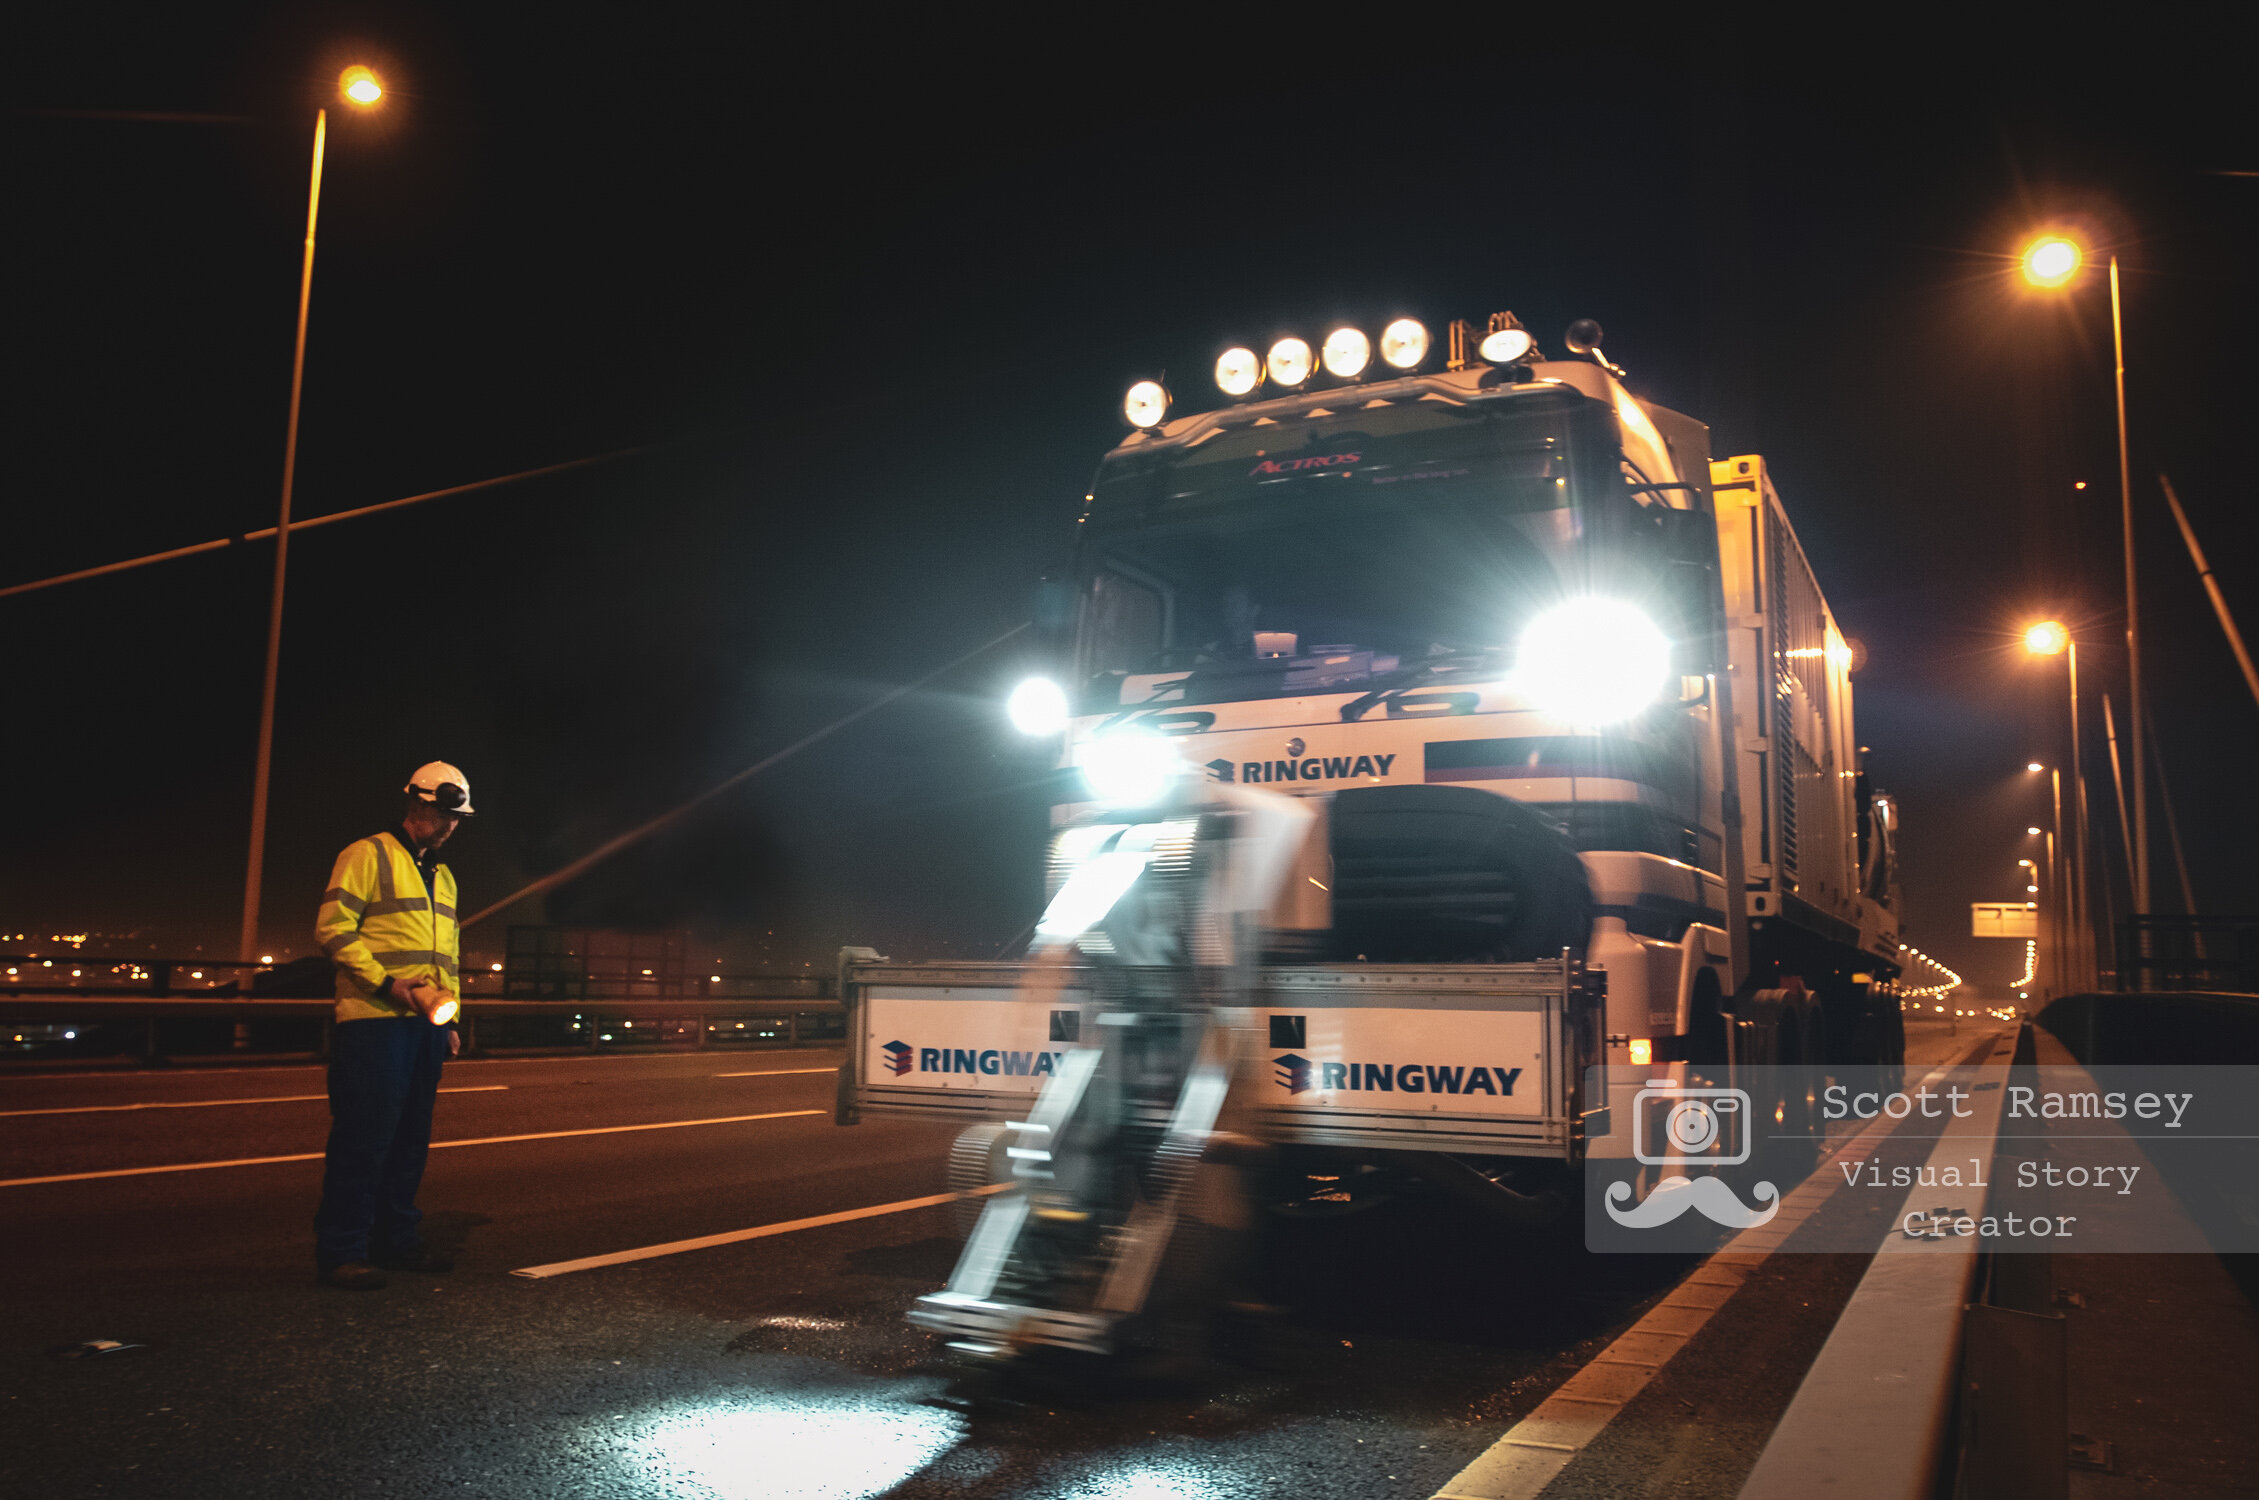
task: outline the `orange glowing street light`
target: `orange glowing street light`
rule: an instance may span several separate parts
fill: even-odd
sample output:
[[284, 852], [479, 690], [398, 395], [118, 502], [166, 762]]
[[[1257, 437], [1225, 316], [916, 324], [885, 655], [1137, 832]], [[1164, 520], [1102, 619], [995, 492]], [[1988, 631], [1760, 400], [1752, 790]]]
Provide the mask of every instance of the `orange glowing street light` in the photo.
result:
[[384, 91], [381, 80], [373, 70], [363, 65], [355, 65], [344, 69], [339, 78], [339, 93], [346, 101], [364, 108], [375, 105], [384, 97]]
[[2021, 259], [2021, 270], [2026, 281], [2035, 286], [2050, 289], [2066, 285], [2084, 264], [2084, 254], [2075, 242], [2057, 235], [2046, 235], [2035, 239], [2026, 249]]
[[[2126, 600], [2126, 630], [2133, 794], [2132, 875], [2135, 913], [2146, 914], [2151, 910], [2146, 820], [2145, 723], [2138, 627], [2138, 599], [2126, 399], [2122, 303], [2118, 262], [2114, 253], [2107, 258], [2115, 365], [2115, 395], [2121, 493], [2122, 542]], [[2018, 257], [2022, 276], [2029, 285], [2048, 291], [2070, 287], [2088, 258], [2083, 247], [2061, 232], [2036, 234]]]
[[[2070, 835], [2062, 850], [2070, 869], [2055, 887], [2067, 906], [2063, 914], [2067, 923], [2076, 964], [2083, 967], [2090, 959], [2091, 935], [2087, 888], [2089, 853], [2078, 691], [2078, 652], [2075, 638], [2064, 623], [2049, 618], [2029, 625], [2023, 635], [2024, 649], [2033, 656], [2043, 658], [2059, 656], [2066, 657], [2073, 790]], [[2062, 842], [2061, 810], [2058, 804], [2056, 836]]]
[[[252, 812], [242, 920], [239, 937], [239, 957], [247, 961], [256, 956], [281, 633], [308, 319], [316, 242], [316, 231], [326, 140], [326, 108], [316, 109], [307, 219], [290, 394], [267, 644], [255, 765]], [[353, 65], [341, 72], [337, 85], [342, 99], [364, 112], [380, 103], [386, 93], [375, 71], [363, 65]]]

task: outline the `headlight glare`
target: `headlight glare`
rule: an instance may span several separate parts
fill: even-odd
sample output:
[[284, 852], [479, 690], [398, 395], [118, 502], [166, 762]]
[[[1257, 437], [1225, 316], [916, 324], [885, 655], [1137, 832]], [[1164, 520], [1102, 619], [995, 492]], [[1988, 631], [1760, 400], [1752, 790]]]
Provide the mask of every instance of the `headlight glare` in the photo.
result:
[[1215, 367], [1216, 384], [1223, 393], [1234, 398], [1246, 396], [1256, 388], [1262, 377], [1263, 363], [1253, 350], [1243, 347], [1234, 347], [1219, 355]]
[[1381, 335], [1380, 352], [1384, 361], [1396, 370], [1407, 371], [1414, 369], [1427, 357], [1431, 342], [1428, 330], [1417, 320], [1403, 317], [1388, 324]]
[[1322, 349], [1323, 364], [1329, 374], [1342, 379], [1352, 379], [1363, 372], [1371, 360], [1372, 348], [1370, 340], [1361, 330], [1351, 327], [1343, 327], [1335, 330], [1327, 337]]
[[1031, 677], [1020, 683], [1008, 696], [1006, 710], [1011, 724], [1024, 735], [1041, 736], [1059, 733], [1065, 728], [1070, 718], [1069, 706], [1065, 691], [1055, 682], [1045, 677]]
[[1183, 768], [1172, 742], [1151, 730], [1127, 728], [1095, 738], [1083, 747], [1079, 762], [1082, 775], [1094, 800], [1113, 807], [1138, 807], [1154, 803], [1166, 795]]
[[1124, 418], [1130, 426], [1143, 430], [1157, 428], [1165, 420], [1170, 397], [1159, 381], [1142, 380], [1133, 384], [1125, 395], [1122, 409]]
[[1516, 678], [1535, 706], [1548, 714], [1580, 724], [1605, 724], [1627, 719], [1656, 699], [1667, 679], [1671, 663], [1670, 641], [1639, 608], [1618, 600], [1588, 597], [1560, 605], [1535, 618], [1523, 632], [1518, 649]]
[[1313, 354], [1307, 342], [1297, 337], [1286, 337], [1273, 344], [1267, 358], [1267, 373], [1273, 382], [1284, 387], [1298, 387], [1309, 378], [1313, 367]]

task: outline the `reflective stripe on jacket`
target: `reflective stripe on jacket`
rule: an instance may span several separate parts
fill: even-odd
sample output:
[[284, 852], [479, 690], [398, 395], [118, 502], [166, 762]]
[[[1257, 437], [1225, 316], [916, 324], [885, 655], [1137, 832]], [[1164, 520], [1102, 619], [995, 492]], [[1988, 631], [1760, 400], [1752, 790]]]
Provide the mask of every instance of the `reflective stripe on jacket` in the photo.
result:
[[317, 938], [336, 968], [337, 1021], [407, 1017], [415, 1014], [406, 1004], [379, 993], [386, 979], [424, 978], [457, 992], [460, 945], [456, 883], [447, 865], [438, 865], [429, 890], [413, 854], [398, 836], [388, 832], [358, 841], [339, 854], [315, 924]]

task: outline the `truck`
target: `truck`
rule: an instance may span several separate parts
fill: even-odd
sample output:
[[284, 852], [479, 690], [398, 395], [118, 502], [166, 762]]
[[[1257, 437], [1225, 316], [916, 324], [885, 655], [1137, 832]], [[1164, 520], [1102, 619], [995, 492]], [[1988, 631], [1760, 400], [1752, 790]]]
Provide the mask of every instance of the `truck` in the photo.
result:
[[[1159, 380], [1138, 381], [1124, 399], [1127, 434], [1101, 461], [1076, 521], [1072, 566], [1046, 583], [1049, 669], [1013, 690], [1012, 721], [1056, 744], [1049, 926], [1069, 932], [1060, 910], [1105, 838], [1119, 842], [1165, 783], [1215, 810], [1291, 801], [1295, 814], [1215, 1003], [1236, 1046], [1181, 1049], [1180, 1085], [1207, 1067], [1211, 1132], [1261, 1147], [1260, 1196], [1283, 1212], [1344, 1211], [1418, 1177], [1528, 1224], [1559, 1217], [1587, 1160], [1625, 1154], [1618, 1101], [1588, 1082], [1595, 1066], [1722, 1083], [1763, 1070], [1776, 1096], [1754, 1101], [1793, 1140], [1816, 1141], [1819, 1080], [1829, 1067], [1902, 1061], [1895, 802], [1872, 786], [1854, 730], [1852, 677], [1861, 655], [1828, 608], [1763, 456], [1713, 456], [1704, 424], [1631, 392], [1588, 319], [1571, 326], [1564, 358], [1547, 358], [1511, 312], [1431, 333], [1416, 319], [1219, 354], [1216, 402], [1180, 414]], [[864, 948], [841, 957], [849, 1033], [836, 1117], [909, 1116], [963, 1121], [951, 1170], [975, 1236], [1049, 1169], [1036, 1133], [1057, 1128], [1064, 1085], [1105, 1014], [1189, 1008], [1137, 978], [1155, 968], [1087, 931], [1010, 961], [893, 963]], [[999, 1338], [1034, 1326], [995, 1297], [1010, 1235], [1000, 1227], [919, 1322]], [[1103, 1348], [1103, 1318], [1053, 1341]]]

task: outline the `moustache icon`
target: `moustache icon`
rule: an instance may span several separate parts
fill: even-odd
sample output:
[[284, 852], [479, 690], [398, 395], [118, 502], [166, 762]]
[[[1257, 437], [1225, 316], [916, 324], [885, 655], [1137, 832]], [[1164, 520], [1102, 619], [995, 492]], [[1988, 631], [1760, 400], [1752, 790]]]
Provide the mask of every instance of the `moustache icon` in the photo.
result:
[[1669, 1224], [1689, 1210], [1696, 1210], [1717, 1224], [1732, 1229], [1744, 1229], [1767, 1223], [1779, 1210], [1779, 1192], [1771, 1182], [1755, 1183], [1752, 1194], [1766, 1206], [1761, 1211], [1745, 1207], [1725, 1180], [1714, 1177], [1665, 1177], [1646, 1199], [1627, 1210], [1619, 1211], [1617, 1204], [1631, 1199], [1631, 1184], [1619, 1180], [1608, 1185], [1604, 1207], [1616, 1224], [1631, 1228], [1646, 1228]]

